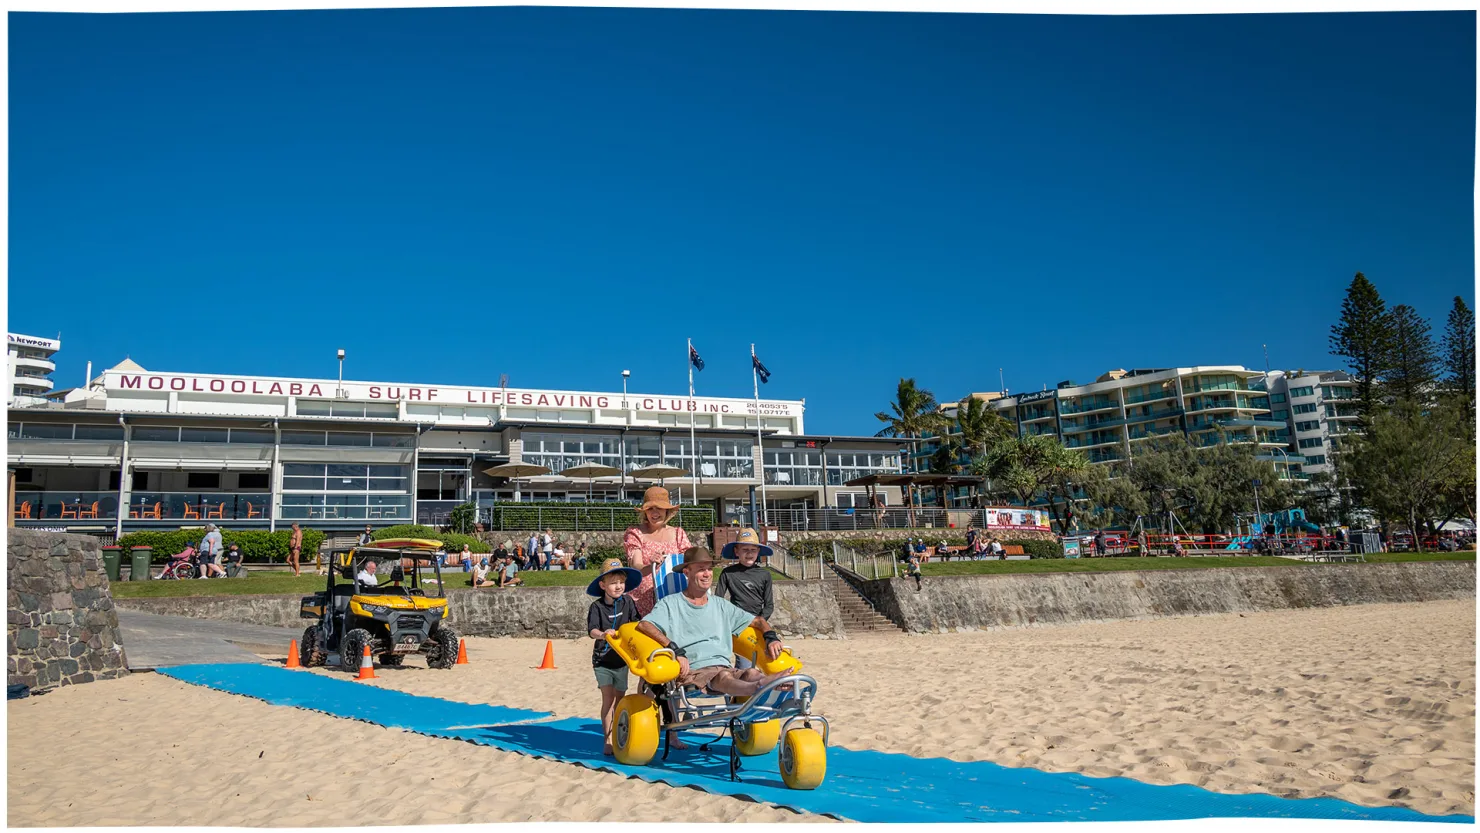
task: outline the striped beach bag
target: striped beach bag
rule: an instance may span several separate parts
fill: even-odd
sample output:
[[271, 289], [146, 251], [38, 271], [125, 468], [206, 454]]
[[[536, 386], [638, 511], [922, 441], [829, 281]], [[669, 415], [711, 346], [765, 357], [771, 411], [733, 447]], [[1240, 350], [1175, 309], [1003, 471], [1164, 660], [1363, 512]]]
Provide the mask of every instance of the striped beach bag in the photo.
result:
[[667, 596], [682, 593], [687, 584], [686, 576], [679, 569], [684, 557], [680, 554], [669, 554], [654, 567], [654, 574], [655, 600], [660, 600]]

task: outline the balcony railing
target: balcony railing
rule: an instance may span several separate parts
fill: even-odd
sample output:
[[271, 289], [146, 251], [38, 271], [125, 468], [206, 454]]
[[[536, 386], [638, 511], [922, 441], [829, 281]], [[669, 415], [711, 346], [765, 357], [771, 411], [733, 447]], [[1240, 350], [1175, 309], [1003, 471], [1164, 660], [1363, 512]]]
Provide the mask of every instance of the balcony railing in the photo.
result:
[[[621, 531], [633, 526], [638, 522], [636, 506], [592, 506], [572, 503], [567, 506], [546, 506], [507, 504], [484, 507], [479, 510], [479, 519], [490, 531], [526, 531], [548, 529], [559, 531]], [[709, 531], [715, 524], [714, 510], [706, 507], [682, 507], [670, 523], [691, 530]], [[430, 521], [421, 521], [421, 510], [428, 502], [419, 503], [418, 521], [435, 525]]]
[[17, 520], [91, 521], [117, 518], [118, 496], [117, 491], [17, 491], [15, 495], [15, 510]]
[[198, 523], [226, 521], [265, 521], [270, 517], [272, 500], [269, 493], [134, 492], [130, 498], [128, 518], [132, 520], [146, 520]]

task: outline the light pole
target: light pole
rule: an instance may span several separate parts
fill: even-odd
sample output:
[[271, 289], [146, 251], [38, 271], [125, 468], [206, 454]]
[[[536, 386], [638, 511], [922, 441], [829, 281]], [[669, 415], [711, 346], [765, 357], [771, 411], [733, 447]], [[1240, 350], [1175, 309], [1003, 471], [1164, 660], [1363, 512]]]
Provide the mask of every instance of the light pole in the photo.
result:
[[343, 364], [345, 357], [345, 349], [338, 349], [337, 355], [339, 366], [339, 373], [337, 393], [337, 398], [344, 398], [343, 379]]
[[[626, 432], [624, 429], [621, 436], [622, 476], [620, 490], [622, 499], [626, 498], [627, 460], [625, 444]], [[622, 400], [624, 415], [623, 414], [624, 423], [630, 423], [630, 416], [628, 412], [627, 385], [631, 370], [622, 370], [623, 396]]]

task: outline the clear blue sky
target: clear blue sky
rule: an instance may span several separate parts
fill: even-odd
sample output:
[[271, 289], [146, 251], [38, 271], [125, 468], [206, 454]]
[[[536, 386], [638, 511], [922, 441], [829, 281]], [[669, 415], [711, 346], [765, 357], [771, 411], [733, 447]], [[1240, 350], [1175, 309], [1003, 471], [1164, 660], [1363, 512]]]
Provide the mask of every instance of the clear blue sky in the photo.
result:
[[685, 392], [685, 338], [692, 336], [706, 362], [699, 394], [750, 396], [749, 343], [775, 373], [763, 396], [806, 399], [811, 433], [872, 434], [900, 376], [912, 376], [943, 399], [998, 387], [999, 366], [1015, 392], [1095, 376], [1108, 368], [1233, 363], [1262, 368], [1264, 342], [1276, 367], [1332, 367], [1326, 338], [1352, 273], [1365, 270], [1389, 303], [1412, 303], [1440, 330], [1454, 294], [1473, 302], [1474, 13], [1263, 16], [1087, 17], [509, 8], [126, 15], [10, 14], [10, 330], [63, 338], [58, 387], [129, 356], [151, 370], [334, 377], [339, 346], [351, 379], [481, 385], [620, 390], [620, 370], [631, 368], [634, 392]]

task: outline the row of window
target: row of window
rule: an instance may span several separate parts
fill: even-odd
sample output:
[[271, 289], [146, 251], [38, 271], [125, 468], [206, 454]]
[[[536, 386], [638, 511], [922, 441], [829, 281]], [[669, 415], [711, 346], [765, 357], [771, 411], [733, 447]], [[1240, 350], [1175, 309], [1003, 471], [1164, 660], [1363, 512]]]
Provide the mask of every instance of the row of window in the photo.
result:
[[[231, 428], [134, 425], [130, 438], [137, 442], [240, 444], [271, 445], [275, 439], [274, 430], [257, 428]], [[415, 444], [415, 435], [402, 433], [360, 432], [286, 429], [281, 432], [283, 445], [412, 448]], [[120, 425], [37, 423], [11, 423], [8, 427], [8, 437], [15, 439], [123, 441], [125, 429]]]
[[1302, 386], [1304, 387], [1290, 388], [1289, 391], [1289, 395], [1293, 398], [1315, 396], [1315, 388], [1311, 386]]
[[1316, 413], [1320, 407], [1318, 404], [1297, 404], [1293, 406], [1293, 412], [1297, 414]]
[[1324, 465], [1326, 462], [1326, 455], [1305, 455], [1306, 465]]
[[1310, 438], [1306, 439], [1300, 439], [1298, 442], [1298, 447], [1302, 449], [1313, 448], [1318, 448], [1322, 447], [1324, 441], [1320, 438]]
[[335, 400], [314, 400], [298, 399], [296, 413], [300, 415], [395, 419], [399, 417], [399, 406], [393, 403], [378, 403], [350, 402]]
[[1319, 421], [1299, 421], [1295, 423], [1296, 431], [1311, 431], [1318, 430], [1320, 426]]
[[295, 463], [284, 463], [283, 468], [283, 491], [357, 492], [391, 492], [406, 493], [411, 469], [407, 466], [395, 465]]

